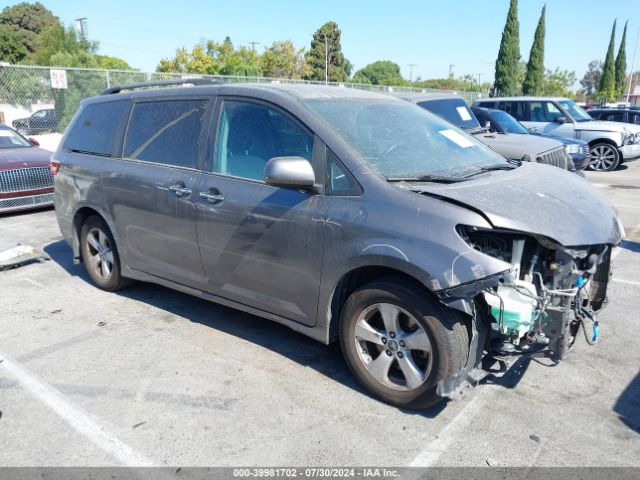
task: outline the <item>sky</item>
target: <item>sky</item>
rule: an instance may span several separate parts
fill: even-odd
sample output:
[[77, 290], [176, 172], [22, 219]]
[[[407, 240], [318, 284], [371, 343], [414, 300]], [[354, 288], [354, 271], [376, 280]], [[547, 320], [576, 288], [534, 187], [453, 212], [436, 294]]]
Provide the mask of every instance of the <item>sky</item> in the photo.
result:
[[[202, 39], [222, 40], [229, 35], [236, 46], [259, 42], [255, 48], [260, 51], [275, 41], [291, 39], [297, 47], [309, 48], [313, 32], [328, 20], [337, 22], [342, 32], [343, 53], [354, 64], [354, 71], [376, 60], [390, 60], [399, 64], [404, 77], [410, 78], [409, 64], [414, 64], [412, 78], [442, 78], [448, 76], [450, 65], [455, 76], [471, 73], [485, 81], [493, 81], [495, 62], [510, 0], [424, 0], [420, 1], [338, 0], [303, 1], [285, 0], [202, 1], [124, 0], [97, 1], [87, 0], [39, 0], [66, 24], [72, 24], [76, 18], [87, 17], [88, 37], [99, 42], [99, 53], [119, 57], [143, 71], [154, 71], [160, 59], [172, 57], [178, 47], [190, 48]], [[592, 59], [604, 59], [614, 19], [618, 19], [616, 54], [624, 23], [629, 18], [627, 42], [627, 63], [630, 70], [640, 24], [638, 20], [638, 0], [575, 0], [519, 0], [520, 44], [522, 59], [527, 60], [542, 6], [547, 5], [546, 24], [545, 67], [573, 70], [580, 80]], [[640, 64], [639, 52], [635, 71]]]

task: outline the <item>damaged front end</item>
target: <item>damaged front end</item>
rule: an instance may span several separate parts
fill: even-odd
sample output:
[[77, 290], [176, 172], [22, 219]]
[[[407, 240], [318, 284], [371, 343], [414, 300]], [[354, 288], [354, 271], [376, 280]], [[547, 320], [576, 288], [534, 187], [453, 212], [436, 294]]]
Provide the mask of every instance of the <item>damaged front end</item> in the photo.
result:
[[501, 273], [440, 291], [438, 295], [445, 304], [469, 314], [471, 318], [471, 339], [469, 361], [463, 370], [439, 383], [437, 392], [441, 396], [455, 399], [463, 395], [465, 390], [476, 384], [489, 373], [483, 366], [491, 363], [486, 359], [498, 361], [503, 372], [510, 360], [520, 357], [547, 357], [556, 362], [564, 359], [582, 329], [587, 343], [596, 344], [599, 334], [598, 312], [606, 305], [607, 286], [611, 273], [611, 243], [567, 248], [546, 237], [508, 230], [487, 230], [474, 227], [458, 226], [458, 233], [472, 249], [504, 262], [507, 268]]

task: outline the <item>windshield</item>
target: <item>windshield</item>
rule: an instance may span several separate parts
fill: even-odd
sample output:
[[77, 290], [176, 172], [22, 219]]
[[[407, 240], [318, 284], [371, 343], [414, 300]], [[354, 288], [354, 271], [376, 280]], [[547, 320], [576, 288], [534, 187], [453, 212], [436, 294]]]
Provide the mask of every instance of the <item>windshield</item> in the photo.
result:
[[594, 119], [583, 109], [574, 102], [570, 100], [561, 100], [559, 103], [566, 109], [574, 120], [578, 122], [590, 121]]
[[418, 102], [418, 105], [441, 117], [457, 126], [466, 130], [470, 130], [480, 128], [480, 124], [475, 116], [463, 99], [455, 98], [447, 99]]
[[507, 113], [503, 111], [496, 110], [496, 111], [491, 112], [491, 120], [495, 125], [499, 131], [506, 133], [524, 134], [528, 134], [530, 132], [513, 117]]
[[0, 129], [0, 149], [20, 148], [25, 147], [31, 147], [33, 146], [30, 142], [20, 135], [12, 130], [6, 129]]
[[461, 176], [488, 166], [507, 163], [505, 159], [469, 135], [423, 109], [405, 101], [388, 99], [312, 99], [305, 102], [317, 113], [374, 169], [387, 178], [407, 178], [428, 175]]

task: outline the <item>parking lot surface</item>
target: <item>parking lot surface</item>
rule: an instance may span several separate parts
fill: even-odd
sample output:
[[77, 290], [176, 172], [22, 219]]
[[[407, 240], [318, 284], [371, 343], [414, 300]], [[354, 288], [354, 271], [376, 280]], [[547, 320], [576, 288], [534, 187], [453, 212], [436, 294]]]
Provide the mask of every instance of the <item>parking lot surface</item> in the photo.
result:
[[633, 161], [610, 173], [587, 173], [588, 180], [619, 209], [628, 238], [615, 253], [614, 281], [610, 284], [610, 304], [600, 316], [601, 341], [592, 348], [580, 337], [567, 360], [554, 367], [547, 361], [518, 363], [504, 378], [488, 380], [463, 401], [446, 403], [422, 412], [403, 411], [371, 399], [352, 379], [336, 346], [325, 346], [272, 322], [150, 284], [139, 283], [116, 294], [100, 291], [91, 284], [82, 265], [73, 264], [70, 247], [62, 240], [52, 210], [0, 216], [0, 251], [22, 243], [37, 247], [51, 260], [0, 273], [0, 466], [104, 466], [108, 465], [237, 466], [408, 466], [640, 466], [640, 352], [636, 341], [640, 303], [640, 161]]

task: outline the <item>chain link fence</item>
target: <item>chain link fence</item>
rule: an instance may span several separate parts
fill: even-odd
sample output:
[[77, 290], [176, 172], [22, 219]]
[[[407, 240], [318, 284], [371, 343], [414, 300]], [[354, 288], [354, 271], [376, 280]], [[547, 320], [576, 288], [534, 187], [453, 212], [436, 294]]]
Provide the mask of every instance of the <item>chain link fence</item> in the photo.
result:
[[[78, 108], [82, 99], [98, 95], [107, 88], [119, 85], [162, 80], [198, 78], [207, 78], [221, 80], [228, 83], [267, 83], [324, 84], [324, 82], [260, 77], [245, 77], [173, 74], [167, 73], [93, 69], [45, 67], [0, 64], [0, 122], [12, 126], [25, 135], [34, 135], [55, 132], [62, 133]], [[421, 89], [402, 86], [395, 87], [387, 86], [329, 82], [332, 86], [382, 92], [452, 92], [434, 89]], [[454, 92], [459, 94], [470, 104], [481, 95], [477, 92]]]

